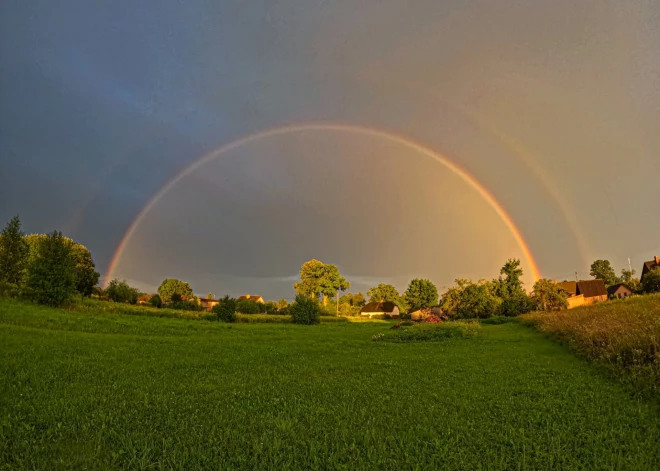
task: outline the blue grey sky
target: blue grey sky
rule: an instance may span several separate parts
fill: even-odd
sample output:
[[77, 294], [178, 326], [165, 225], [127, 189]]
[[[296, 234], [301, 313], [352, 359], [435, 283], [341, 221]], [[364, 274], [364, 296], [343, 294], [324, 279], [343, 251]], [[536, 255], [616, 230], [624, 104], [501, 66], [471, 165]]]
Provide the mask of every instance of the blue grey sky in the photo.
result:
[[[400, 136], [434, 150], [462, 168], [489, 191], [510, 216], [528, 244], [543, 276], [554, 278], [586, 277], [594, 258], [609, 258], [618, 269], [660, 255], [660, 3], [651, 0], [613, 1], [370, 1], [41, 1], [5, 1], [0, 24], [0, 220], [19, 213], [28, 233], [59, 229], [91, 249], [100, 272], [107, 273], [115, 251], [132, 222], [160, 188], [202, 156], [230, 142], [270, 128], [307, 123], [329, 123], [365, 127]], [[301, 264], [312, 257], [338, 265], [358, 291], [383, 281], [403, 289], [411, 277], [428, 277], [444, 288], [456, 277], [493, 278], [507, 257], [525, 257], [508, 228], [474, 187], [412, 147], [364, 134], [320, 130], [284, 134], [250, 142], [225, 153], [180, 180], [145, 214], [115, 265], [113, 274], [151, 291], [167, 276], [188, 280], [198, 294], [261, 294], [269, 298], [293, 297], [291, 285]]]

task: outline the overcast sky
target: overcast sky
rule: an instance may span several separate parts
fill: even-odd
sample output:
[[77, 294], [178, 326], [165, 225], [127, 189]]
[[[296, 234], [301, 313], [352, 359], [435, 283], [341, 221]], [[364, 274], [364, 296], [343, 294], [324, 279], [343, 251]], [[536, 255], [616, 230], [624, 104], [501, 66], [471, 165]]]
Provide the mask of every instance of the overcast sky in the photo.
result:
[[387, 281], [403, 290], [412, 277], [430, 278], [442, 289], [458, 277], [493, 278], [507, 257], [523, 258], [528, 276], [532, 269], [508, 227], [474, 186], [411, 145], [383, 137], [387, 132], [432, 149], [464, 169], [496, 198], [525, 238], [543, 276], [557, 278], [587, 277], [591, 260], [608, 257], [619, 271], [631, 257], [634, 269], [660, 251], [660, 3], [655, 0], [541, 0], [297, 1], [15, 1], [4, 2], [0, 22], [0, 220], [5, 221], [18, 212], [27, 232], [61, 231], [90, 248], [100, 271], [105, 274], [120, 241], [141, 210], [165, 184], [205, 154], [251, 134], [276, 127], [309, 123], [331, 123], [377, 129], [382, 135], [318, 128], [258, 138], [224, 152], [179, 180], [141, 218], [112, 273], [152, 292], [166, 276], [188, 280], [197, 294], [259, 294], [271, 299], [293, 296], [292, 284], [302, 263], [313, 258], [338, 265], [357, 291]]

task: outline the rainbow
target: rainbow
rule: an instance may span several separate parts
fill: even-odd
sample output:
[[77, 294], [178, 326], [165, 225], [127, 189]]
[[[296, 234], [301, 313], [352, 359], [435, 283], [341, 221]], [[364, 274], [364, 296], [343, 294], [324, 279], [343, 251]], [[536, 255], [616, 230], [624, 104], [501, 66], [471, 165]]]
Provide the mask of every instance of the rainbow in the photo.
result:
[[521, 249], [526, 260], [531, 268], [534, 281], [541, 278], [538, 266], [529, 247], [518, 228], [509, 214], [499, 203], [488, 189], [466, 171], [443, 155], [424, 145], [403, 136], [384, 130], [364, 126], [332, 123], [305, 123], [267, 129], [232, 141], [200, 157], [161, 187], [137, 215], [128, 228], [118, 246], [111, 260], [105, 279], [105, 285], [113, 278], [115, 269], [128, 243], [146, 215], [158, 202], [165, 195], [180, 181], [208, 162], [217, 158], [223, 154], [249, 143], [276, 136], [287, 134], [311, 131], [324, 131], [349, 133], [378, 138], [393, 142], [416, 151], [440, 163], [475, 189], [488, 203], [507, 227]]

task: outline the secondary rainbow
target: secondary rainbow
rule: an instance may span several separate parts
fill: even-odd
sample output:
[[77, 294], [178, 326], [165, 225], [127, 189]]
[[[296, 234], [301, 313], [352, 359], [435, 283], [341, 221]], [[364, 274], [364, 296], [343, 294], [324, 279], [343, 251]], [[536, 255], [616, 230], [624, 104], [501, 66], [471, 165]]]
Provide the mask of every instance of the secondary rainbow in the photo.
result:
[[518, 228], [509, 214], [499, 203], [488, 189], [461, 167], [440, 153], [420, 143], [395, 133], [365, 126], [333, 123], [304, 123], [267, 129], [232, 141], [200, 157], [161, 187], [137, 215], [129, 227], [119, 244], [112, 258], [105, 280], [106, 285], [112, 279], [117, 265], [129, 241], [145, 216], [158, 202], [162, 197], [184, 178], [208, 162], [217, 158], [227, 152], [249, 143], [280, 135], [312, 131], [348, 133], [374, 137], [396, 143], [414, 150], [440, 163], [473, 187], [489, 204], [509, 230], [522, 252], [531, 269], [534, 280], [538, 280], [540, 276], [540, 271], [529, 247]]

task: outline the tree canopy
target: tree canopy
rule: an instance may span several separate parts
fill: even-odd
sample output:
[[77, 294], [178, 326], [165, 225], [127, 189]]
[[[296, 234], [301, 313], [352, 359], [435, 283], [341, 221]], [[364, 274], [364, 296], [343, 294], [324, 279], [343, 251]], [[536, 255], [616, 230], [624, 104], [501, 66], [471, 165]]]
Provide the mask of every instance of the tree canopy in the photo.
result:
[[394, 286], [390, 284], [379, 284], [378, 286], [370, 288], [367, 293], [370, 302], [376, 302], [387, 301], [395, 303], [399, 308], [402, 313], [409, 311], [405, 300]]
[[344, 291], [350, 287], [350, 283], [340, 274], [338, 268], [334, 265], [330, 264], [326, 264], [314, 259], [302, 264], [300, 272], [300, 281], [293, 284], [297, 294], [308, 296], [317, 299], [322, 295], [324, 304], [327, 304], [327, 298], [336, 296], [339, 291]]
[[642, 279], [642, 284], [643, 288], [646, 293], [660, 293], [660, 268], [657, 267], [645, 274]]
[[431, 281], [424, 279], [413, 279], [410, 283], [405, 293], [405, 299], [411, 311], [438, 305], [438, 292], [436, 286]]
[[602, 279], [606, 286], [611, 286], [621, 281], [617, 277], [614, 269], [611, 265], [610, 260], [597, 260], [591, 264], [591, 268], [590, 275], [597, 279]]
[[170, 278], [164, 280], [158, 288], [158, 292], [164, 304], [167, 304], [173, 301], [172, 297], [177, 294], [180, 301], [184, 297], [189, 298], [193, 298], [193, 291], [189, 284], [189, 283], [181, 281], [177, 279]]
[[539, 311], [546, 311], [563, 309], [567, 307], [567, 302], [568, 294], [562, 290], [559, 286], [551, 280], [547, 279], [540, 279], [534, 284], [533, 295], [536, 301], [536, 309]]
[[113, 279], [109, 284], [104, 293], [113, 301], [123, 303], [136, 304], [139, 296], [139, 290], [128, 285], [126, 281], [121, 281], [117, 279]]
[[448, 290], [442, 297], [440, 305], [444, 313], [453, 318], [463, 319], [464, 318], [485, 318], [500, 314], [502, 299], [497, 296], [497, 285], [493, 282], [482, 280], [476, 283], [465, 279], [455, 279], [456, 285]]
[[72, 245], [58, 230], [46, 236], [39, 244], [30, 265], [27, 275], [26, 286], [32, 296], [37, 302], [53, 306], [58, 306], [69, 300], [75, 292], [76, 284], [76, 279], [74, 267], [74, 260], [72, 254]]

